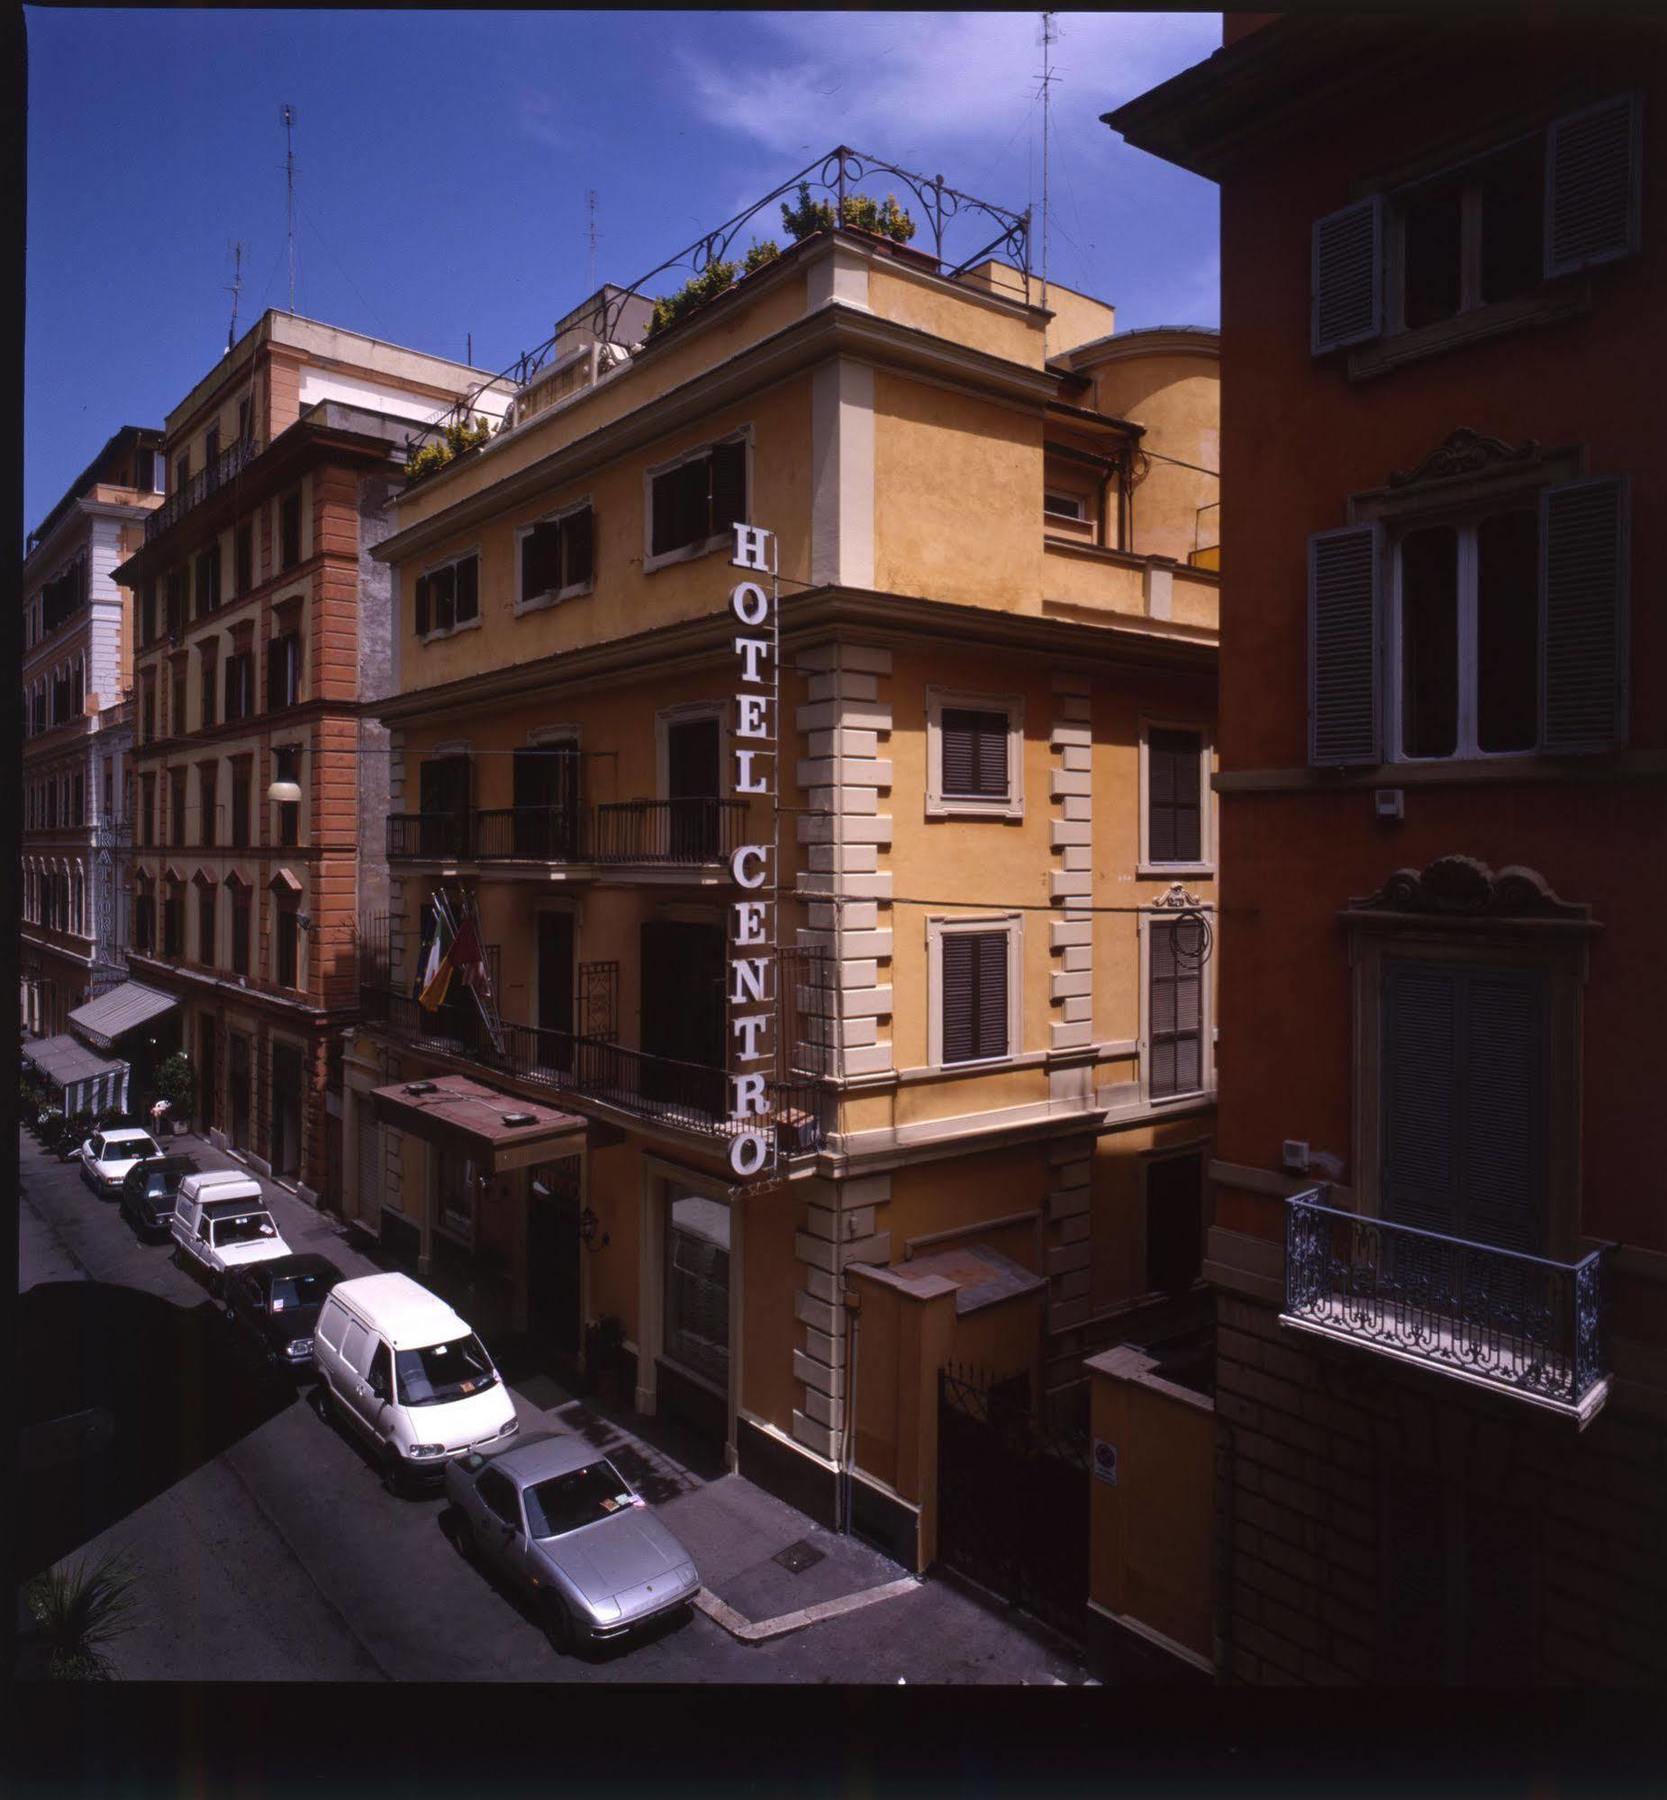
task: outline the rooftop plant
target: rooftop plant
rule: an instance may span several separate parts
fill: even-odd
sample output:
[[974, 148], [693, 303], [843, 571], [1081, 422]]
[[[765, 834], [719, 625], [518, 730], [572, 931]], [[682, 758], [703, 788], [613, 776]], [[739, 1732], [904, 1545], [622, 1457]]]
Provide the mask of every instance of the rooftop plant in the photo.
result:
[[[893, 194], [888, 194], [882, 203], [864, 194], [847, 194], [840, 206], [840, 222], [846, 226], [890, 239], [899, 244], [906, 243], [915, 236], [915, 223], [907, 211], [899, 207]], [[784, 226], [797, 242], [818, 231], [833, 229], [836, 210], [831, 202], [812, 200], [808, 183], [800, 182], [796, 206], [781, 202], [781, 212]]]
[[701, 305], [727, 291], [734, 283], [738, 275], [750, 275], [779, 257], [779, 248], [773, 240], [753, 241], [740, 265], [727, 260], [714, 260], [673, 295], [656, 299], [646, 334], [650, 339]]
[[446, 466], [459, 455], [486, 442], [492, 434], [490, 423], [483, 415], [446, 425], [441, 438], [420, 446], [407, 456], [406, 473], [408, 480], [417, 480]]

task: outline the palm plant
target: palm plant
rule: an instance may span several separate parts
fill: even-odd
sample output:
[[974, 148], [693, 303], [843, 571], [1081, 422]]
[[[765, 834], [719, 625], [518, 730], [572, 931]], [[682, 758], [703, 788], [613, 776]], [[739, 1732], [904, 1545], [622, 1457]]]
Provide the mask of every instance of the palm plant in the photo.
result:
[[133, 1591], [136, 1579], [124, 1556], [114, 1551], [95, 1562], [84, 1558], [78, 1566], [57, 1565], [31, 1580], [25, 1590], [26, 1603], [37, 1627], [49, 1677], [62, 1680], [113, 1680], [117, 1674], [105, 1646], [134, 1626], [138, 1609]]

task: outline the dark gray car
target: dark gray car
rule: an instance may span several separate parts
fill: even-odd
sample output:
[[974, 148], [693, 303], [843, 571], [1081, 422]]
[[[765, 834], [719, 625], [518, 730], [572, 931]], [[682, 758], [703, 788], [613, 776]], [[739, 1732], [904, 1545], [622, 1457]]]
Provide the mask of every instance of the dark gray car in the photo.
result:
[[472, 1453], [445, 1465], [444, 1488], [456, 1511], [455, 1538], [464, 1554], [515, 1582], [534, 1599], [554, 1640], [562, 1649], [616, 1638], [694, 1600], [701, 1583], [691, 1555], [651, 1512], [614, 1465], [580, 1437], [544, 1432], [523, 1437], [512, 1447], [490, 1456]]

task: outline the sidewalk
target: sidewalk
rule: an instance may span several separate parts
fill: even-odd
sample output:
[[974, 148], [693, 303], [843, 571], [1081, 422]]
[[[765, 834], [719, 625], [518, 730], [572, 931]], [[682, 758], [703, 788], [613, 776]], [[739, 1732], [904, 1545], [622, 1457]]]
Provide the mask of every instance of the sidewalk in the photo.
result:
[[[714, 1462], [709, 1447], [669, 1423], [574, 1394], [555, 1374], [528, 1366], [524, 1345], [491, 1345], [504, 1371], [524, 1430], [555, 1429], [581, 1436], [608, 1455], [692, 1553], [709, 1599], [701, 1608], [730, 1634], [752, 1642], [802, 1628], [861, 1604], [892, 1603], [920, 1585], [903, 1568], [859, 1539], [828, 1530], [744, 1478]], [[348, 1278], [380, 1272], [382, 1266], [346, 1226], [194, 1134], [179, 1133], [169, 1148], [196, 1157], [201, 1169], [240, 1168], [258, 1182], [282, 1234], [293, 1250], [325, 1254]], [[762, 1635], [745, 1628], [768, 1626]]]

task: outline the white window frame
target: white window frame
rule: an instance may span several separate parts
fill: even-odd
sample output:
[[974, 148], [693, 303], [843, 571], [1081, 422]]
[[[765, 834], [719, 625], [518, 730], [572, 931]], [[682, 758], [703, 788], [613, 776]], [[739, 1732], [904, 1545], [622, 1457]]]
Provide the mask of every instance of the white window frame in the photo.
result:
[[[1207, 723], [1141, 715], [1139, 726], [1138, 783], [1139, 799], [1137, 877], [1213, 877], [1216, 872], [1217, 847], [1215, 810], [1211, 782], [1214, 754], [1212, 731]], [[1154, 860], [1149, 849], [1149, 732], [1171, 730], [1197, 734], [1200, 740], [1199, 769], [1200, 795], [1200, 861], [1191, 862]]]
[[[1066, 491], [1062, 486], [1056, 484], [1051, 487], [1044, 486], [1043, 499], [1043, 512], [1045, 517], [1080, 524], [1090, 524], [1088, 495]], [[1074, 507], [1074, 511], [1062, 512], [1048, 504], [1050, 499], [1070, 500]]]
[[[513, 616], [518, 616], [550, 608], [568, 600], [594, 593], [596, 557], [593, 496], [588, 495], [528, 521], [515, 530]], [[526, 599], [522, 599], [522, 575], [525, 543], [536, 526], [558, 524], [587, 509], [593, 514], [591, 576], [587, 582], [568, 584]]]
[[[1139, 1030], [1137, 1044], [1139, 1092], [1142, 1107], [1158, 1111], [1191, 1106], [1204, 1099], [1213, 1099], [1216, 1091], [1215, 1036], [1214, 954], [1205, 961], [1200, 972], [1200, 1087], [1180, 1093], [1154, 1097], [1151, 1091], [1152, 1022], [1151, 1017], [1151, 928], [1154, 923], [1173, 923], [1180, 915], [1179, 909], [1154, 908], [1142, 911], [1138, 919], [1139, 955]], [[1219, 930], [1215, 905], [1210, 901], [1201, 901], [1192, 909], [1204, 914], [1214, 932]]]
[[[1023, 695], [981, 693], [930, 686], [927, 690], [927, 788], [925, 814], [927, 818], [990, 818], [1015, 821], [1024, 819], [1023, 769], [1024, 761], [1024, 704]], [[945, 709], [1005, 712], [1008, 722], [1008, 795], [1002, 798], [944, 796], [942, 770], [942, 714]]]
[[745, 447], [745, 488], [750, 510], [754, 494], [754, 429], [751, 422], [703, 442], [678, 455], [645, 468], [642, 487], [643, 549], [642, 569], [645, 574], [680, 563], [691, 561], [733, 546], [734, 536], [730, 528], [712, 535], [703, 541], [656, 555], [653, 551], [653, 484], [656, 479], [690, 462], [709, 455], [717, 447], [738, 442]]
[[[928, 1065], [931, 1069], [956, 1073], [965, 1070], [1008, 1066], [1023, 1054], [1024, 1018], [1023, 968], [1024, 956], [1022, 912], [992, 912], [966, 915], [929, 915], [926, 920], [928, 964]], [[943, 993], [942, 946], [945, 936], [999, 931], [1007, 933], [1008, 1046], [1002, 1055], [945, 1063], [943, 1053]]]
[[477, 610], [474, 619], [446, 627], [431, 627], [427, 632], [418, 635], [418, 642], [425, 645], [432, 642], [445, 639], [482, 626], [485, 614], [485, 598], [481, 578], [485, 567], [479, 542], [472, 546], [454, 551], [418, 568], [414, 576], [412, 594], [413, 616], [415, 597], [415, 582], [427, 578], [441, 569], [456, 564], [473, 556], [477, 562]]

